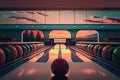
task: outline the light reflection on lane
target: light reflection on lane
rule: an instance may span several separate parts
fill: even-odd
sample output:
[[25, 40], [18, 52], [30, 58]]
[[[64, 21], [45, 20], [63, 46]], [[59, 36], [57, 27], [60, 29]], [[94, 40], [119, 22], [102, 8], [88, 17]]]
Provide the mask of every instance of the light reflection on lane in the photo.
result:
[[28, 61], [29, 62], [35, 62], [45, 53], [43, 52], [41, 53]]
[[[52, 48], [49, 52], [49, 58], [48, 62], [52, 62], [54, 60], [58, 58], [59, 45], [60, 44], [56, 44], [53, 49]], [[27, 62], [35, 62], [39, 59], [42, 58], [40, 57], [44, 55], [44, 52], [43, 52], [41, 53], [30, 60]]]
[[59, 48], [60, 46], [61, 48], [62, 58], [66, 60], [68, 62], [72, 62], [71, 57], [71, 52], [68, 48], [67, 50], [65, 44], [59, 44], [61, 45], [57, 44], [53, 47], [55, 48], [49, 51], [49, 61], [47, 62], [51, 61], [50, 62], [58, 58]]
[[50, 63], [54, 61], [54, 60], [58, 58], [58, 53], [59, 49], [57, 48], [58, 49], [53, 48], [55, 49], [51, 49], [49, 52], [49, 57], [48, 64], [50, 61]]
[[52, 63], [54, 60], [58, 58], [59, 45], [60, 44], [55, 44], [54, 48], [49, 51], [49, 58], [48, 63]]
[[62, 54], [62, 58], [66, 60], [67, 62], [71, 63], [72, 62], [71, 57], [71, 51], [68, 49], [64, 49], [62, 48], [61, 50]]
[[36, 73], [37, 73], [37, 69], [33, 68], [28, 69], [22, 68], [21, 68], [18, 73], [18, 77], [25, 76], [25, 75], [29, 76], [27, 75], [32, 75]]
[[[64, 44], [60, 44], [62, 56], [63, 60], [64, 59], [68, 62], [72, 62], [71, 57], [71, 52], [68, 48], [67, 50], [66, 47]], [[49, 58], [48, 62], [52, 62], [56, 59], [58, 58], [59, 46], [59, 44], [56, 44], [54, 47], [54, 49], [51, 49], [49, 52]]]
[[76, 51], [76, 55], [85, 62], [92, 62], [92, 61], [81, 54], [77, 52]]

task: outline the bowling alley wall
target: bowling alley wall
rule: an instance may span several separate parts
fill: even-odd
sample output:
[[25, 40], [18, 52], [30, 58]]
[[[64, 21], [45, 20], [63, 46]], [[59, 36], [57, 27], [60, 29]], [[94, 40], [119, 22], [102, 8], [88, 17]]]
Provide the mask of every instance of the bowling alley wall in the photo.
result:
[[[94, 35], [89, 35], [87, 39], [82, 39], [78, 38], [77, 41], [86, 41], [86, 42], [91, 40], [89, 40], [91, 38], [93, 39], [93, 42], [119, 42], [120, 41], [120, 37], [119, 36], [120, 35], [119, 29], [120, 30], [120, 11], [119, 10], [35, 10], [32, 11], [31, 10], [22, 10], [22, 11], [18, 10], [17, 11], [14, 10], [14, 11], [7, 11], [6, 9], [5, 11], [0, 11], [0, 40], [2, 42], [2, 41], [18, 41], [18, 42], [25, 41], [43, 41], [46, 35], [44, 33], [45, 33], [45, 30], [53, 31], [52, 30], [69, 30], [71, 33], [74, 32], [74, 30], [76, 30], [76, 34], [77, 34], [78, 31], [80, 30], [96, 30], [98, 32], [98, 34], [94, 34]], [[32, 33], [28, 35], [28, 33], [25, 32], [25, 30], [38, 30], [38, 32], [40, 31], [40, 34], [39, 33]], [[26, 36], [27, 38], [25, 38], [25, 36], [23, 37], [23, 35], [25, 35], [25, 33], [26, 33], [26, 35], [28, 35], [28, 36]], [[75, 36], [74, 38], [77, 38], [76, 35]], [[30, 36], [34, 38], [30, 38]], [[23, 34], [24, 31], [25, 33]], [[29, 39], [29, 40], [26, 39]]]

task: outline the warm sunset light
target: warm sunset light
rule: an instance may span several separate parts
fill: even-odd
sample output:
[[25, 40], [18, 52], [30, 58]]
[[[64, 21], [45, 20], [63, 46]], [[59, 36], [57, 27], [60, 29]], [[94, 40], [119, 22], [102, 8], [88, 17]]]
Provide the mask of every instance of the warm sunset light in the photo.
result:
[[42, 31], [36, 30], [32, 30], [32, 31], [34, 35], [34, 37], [38, 36], [36, 35], [39, 34], [41, 38], [44, 38], [44, 35]]
[[89, 35], [97, 34], [99, 33], [95, 30], [81, 30], [77, 32], [76, 37], [77, 38], [88, 38]]
[[32, 30], [27, 30], [28, 36], [30, 34]]
[[49, 38], [71, 38], [71, 33], [69, 31], [65, 30], [54, 30], [49, 33]]

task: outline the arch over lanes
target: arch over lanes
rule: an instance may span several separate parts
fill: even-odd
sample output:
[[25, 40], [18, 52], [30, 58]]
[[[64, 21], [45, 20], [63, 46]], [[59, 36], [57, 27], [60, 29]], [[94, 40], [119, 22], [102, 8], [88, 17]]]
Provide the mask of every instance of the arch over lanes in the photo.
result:
[[22, 30], [21, 37], [21, 42], [27, 41], [25, 42], [30, 41], [41, 41], [44, 37], [44, 33], [40, 30], [24, 30], [23, 32]]
[[99, 35], [98, 31], [94, 30], [79, 30], [76, 34], [76, 39], [79, 41], [86, 41], [87, 40], [88, 41], [99, 42]]

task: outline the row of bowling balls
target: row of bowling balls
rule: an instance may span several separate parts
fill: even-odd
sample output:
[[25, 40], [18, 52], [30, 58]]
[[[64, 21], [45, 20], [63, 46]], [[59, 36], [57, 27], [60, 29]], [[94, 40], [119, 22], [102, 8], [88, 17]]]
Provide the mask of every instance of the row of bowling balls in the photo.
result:
[[32, 52], [33, 52], [39, 49], [43, 46], [45, 45], [43, 44], [14, 44], [12, 45], [0, 45], [0, 65], [2, 65], [9, 62], [21, 57], [31, 53]]
[[120, 46], [118, 45], [113, 45], [99, 44], [87, 44], [83, 43], [85, 44], [79, 44], [78, 48], [79, 46], [79, 48], [92, 54], [99, 57], [111, 62], [114, 62], [112, 63], [116, 64], [120, 66]]

